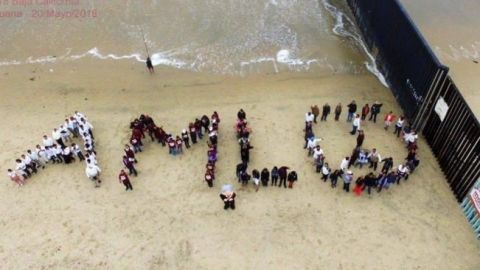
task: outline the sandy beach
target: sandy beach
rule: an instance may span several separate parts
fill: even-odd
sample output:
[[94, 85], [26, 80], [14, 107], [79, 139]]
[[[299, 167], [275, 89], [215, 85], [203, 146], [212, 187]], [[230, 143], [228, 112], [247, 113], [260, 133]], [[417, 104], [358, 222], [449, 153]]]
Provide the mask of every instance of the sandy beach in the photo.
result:
[[[86, 58], [79, 61], [40, 65], [25, 65], [2, 67], [0, 85], [2, 92], [0, 114], [5, 126], [0, 132], [1, 143], [0, 166], [2, 173], [14, 165], [14, 158], [39, 143], [43, 134], [48, 134], [69, 114], [77, 110], [85, 113], [93, 125], [103, 183], [101, 188], [95, 189], [84, 173], [84, 164], [50, 165], [29, 180], [26, 186], [18, 188], [5, 176], [0, 185], [0, 228], [4, 233], [0, 240], [1, 269], [480, 269], [480, 248], [426, 143], [420, 138], [420, 168], [406, 181], [379, 195], [357, 197], [323, 183], [302, 147], [304, 114], [312, 104], [348, 104], [353, 98], [360, 104], [383, 101], [382, 115], [390, 109], [398, 114], [400, 110], [389, 90], [384, 88], [370, 75], [349, 75], [298, 73], [260, 74], [246, 77], [208, 74], [157, 68], [156, 76], [150, 76], [141, 64], [127, 61], [102, 61]], [[210, 190], [202, 179], [207, 156], [205, 141], [187, 150], [184, 155], [173, 157], [158, 144], [148, 143], [144, 152], [138, 155], [139, 176], [132, 179], [134, 192], [126, 192], [117, 179], [124, 145], [129, 135], [128, 123], [141, 113], [149, 114], [168, 131], [178, 133], [193, 119], [204, 114], [210, 115], [215, 109], [220, 115], [219, 157], [215, 186]], [[253, 131], [250, 169], [286, 165], [298, 172], [299, 180], [292, 190], [275, 187], [261, 188], [256, 194], [252, 185], [242, 191], [235, 178], [235, 166], [240, 160], [233, 126], [239, 108], [245, 109]], [[325, 139], [321, 144], [332, 167], [337, 169], [343, 156], [350, 154], [356, 142], [343, 113], [339, 122], [330, 121], [314, 126], [315, 134]], [[392, 156], [396, 164], [405, 157], [406, 151], [401, 141], [383, 129], [380, 122], [363, 124], [366, 135], [365, 148], [376, 147], [383, 157]], [[223, 183], [234, 183], [238, 195], [236, 211], [224, 211], [218, 193]], [[354, 169], [355, 178], [369, 170]]]

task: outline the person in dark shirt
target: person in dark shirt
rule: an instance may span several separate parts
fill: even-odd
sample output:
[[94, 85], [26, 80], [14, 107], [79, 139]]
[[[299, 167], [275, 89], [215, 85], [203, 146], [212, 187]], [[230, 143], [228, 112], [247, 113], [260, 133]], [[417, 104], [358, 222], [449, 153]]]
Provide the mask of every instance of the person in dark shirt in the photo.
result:
[[282, 182], [285, 189], [286, 188], [287, 188], [286, 182], [287, 178], [287, 172], [289, 168], [290, 167], [283, 166], [278, 169], [279, 179], [280, 179], [279, 186], [280, 187], [282, 186]]
[[369, 105], [370, 104], [365, 104], [363, 108], [362, 109], [361, 115], [361, 119], [363, 122], [366, 118], [370, 110]]
[[279, 177], [278, 170], [277, 166], [274, 166], [271, 171], [271, 185], [276, 187], [277, 183]]
[[246, 114], [244, 110], [242, 109], [241, 108], [237, 114], [237, 118], [242, 121], [246, 119]]
[[370, 112], [371, 112], [370, 116], [369, 121], [372, 121], [373, 118], [373, 122], [376, 123], [376, 118], [377, 116], [380, 112], [380, 108], [381, 108], [383, 104], [376, 101], [371, 107]]
[[149, 69], [150, 74], [154, 74], [154, 68], [150, 57], [148, 56], [146, 60], [146, 64], [148, 71]]
[[382, 173], [387, 174], [389, 170], [393, 167], [393, 158], [391, 157], [389, 157], [384, 159], [380, 162], [383, 162], [384, 164], [382, 168]]
[[356, 141], [357, 139], [357, 147], [361, 147], [365, 138], [365, 135], [363, 130], [359, 129], [358, 131], [358, 135]]
[[226, 210], [230, 208], [233, 210], [235, 209], [235, 200], [236, 196], [235, 192], [231, 191], [227, 191], [229, 192], [224, 192], [220, 194], [220, 197], [224, 203], [224, 209]]
[[266, 168], [264, 168], [261, 173], [261, 177], [260, 178], [263, 186], [268, 186], [269, 179], [270, 177], [270, 173], [268, 169]]
[[292, 172], [288, 173], [287, 179], [289, 183], [288, 186], [288, 188], [293, 188], [293, 183], [298, 180], [298, 176], [296, 172], [294, 171], [290, 171]]
[[120, 174], [119, 175], [119, 181], [120, 183], [125, 185], [126, 189], [126, 191], [131, 190], [133, 190], [133, 188], [131, 184], [130, 180], [128, 176], [124, 170], [121, 170]]
[[335, 110], [335, 121], [338, 121], [341, 113], [342, 111], [342, 106], [340, 102], [336, 107]]
[[364, 181], [365, 187], [367, 188], [367, 192], [370, 196], [371, 194], [371, 189], [376, 186], [377, 178], [371, 171], [364, 179]]
[[334, 172], [330, 174], [331, 183], [331, 187], [335, 189], [337, 184], [338, 178], [341, 174], [342, 172], [339, 170], [335, 170]]
[[331, 109], [330, 105], [327, 103], [323, 106], [322, 111], [321, 121], [327, 121], [327, 118], [330, 113]]
[[354, 100], [349, 104], [347, 105], [348, 109], [347, 122], [351, 122], [357, 110], [357, 106], [355, 102], [355, 100]]

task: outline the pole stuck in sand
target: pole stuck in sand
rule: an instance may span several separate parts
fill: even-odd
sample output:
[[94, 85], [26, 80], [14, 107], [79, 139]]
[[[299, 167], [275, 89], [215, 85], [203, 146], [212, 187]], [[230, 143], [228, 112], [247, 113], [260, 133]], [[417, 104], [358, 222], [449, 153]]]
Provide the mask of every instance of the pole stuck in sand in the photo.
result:
[[147, 55], [147, 57], [149, 57], [149, 53], [148, 48], [145, 37], [144, 32], [142, 27], [140, 25], [140, 28], [142, 35], [143, 40]]

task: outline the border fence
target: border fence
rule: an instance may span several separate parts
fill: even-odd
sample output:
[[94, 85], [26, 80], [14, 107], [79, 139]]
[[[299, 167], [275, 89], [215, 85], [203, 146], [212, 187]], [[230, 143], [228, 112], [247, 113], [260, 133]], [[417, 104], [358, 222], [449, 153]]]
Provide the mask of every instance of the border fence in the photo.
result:
[[403, 7], [398, 0], [346, 0], [354, 16], [369, 49], [376, 55], [377, 63], [388, 82], [391, 90], [410, 121], [412, 127], [423, 134], [436, 157], [447, 179], [452, 190], [458, 201], [462, 202], [475, 183], [480, 177], [480, 124], [449, 75], [447, 67], [441, 64]]

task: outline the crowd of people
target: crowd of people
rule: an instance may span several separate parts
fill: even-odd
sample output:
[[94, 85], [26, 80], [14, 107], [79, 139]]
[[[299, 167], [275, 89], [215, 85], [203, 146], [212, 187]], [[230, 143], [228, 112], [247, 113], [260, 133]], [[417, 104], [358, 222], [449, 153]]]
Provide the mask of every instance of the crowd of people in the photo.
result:
[[218, 139], [218, 127], [220, 120], [218, 113], [215, 111], [210, 118], [205, 115], [199, 118], [195, 118], [195, 121], [189, 123], [188, 128], [182, 130], [181, 135], [173, 135], [165, 131], [162, 126], [157, 126], [152, 118], [148, 114], [143, 114], [133, 120], [130, 124], [131, 134], [129, 143], [125, 144], [124, 153], [122, 159], [124, 167], [128, 170], [128, 175], [125, 170], [121, 170], [118, 178], [120, 183], [125, 185], [127, 191], [133, 189], [129, 176], [137, 176], [138, 172], [135, 166], [138, 162], [136, 154], [143, 151], [144, 141], [148, 136], [152, 142], [156, 142], [164, 147], [168, 147], [169, 154], [174, 156], [179, 155], [184, 153], [184, 146], [187, 150], [191, 145], [195, 144], [205, 136], [210, 137], [208, 142], [209, 148], [208, 153], [207, 172], [205, 176], [205, 180], [210, 179], [206, 182], [213, 186], [215, 163], [217, 159], [217, 152], [216, 148]]
[[207, 183], [208, 187], [213, 188], [213, 182], [215, 179], [215, 174], [216, 164], [218, 157], [217, 147], [218, 143], [218, 134], [220, 119], [218, 114], [215, 110], [211, 117], [211, 124], [208, 128], [208, 132], [209, 140], [207, 143], [208, 144], [207, 159], [206, 169], [205, 176], [205, 180]]
[[[10, 179], [20, 186], [24, 185], [27, 179], [38, 172], [40, 168], [45, 169], [47, 164], [70, 164], [76, 161], [76, 158], [86, 163], [86, 167], [85, 172], [88, 178], [94, 182], [95, 187], [99, 187], [101, 182], [99, 178], [101, 171], [97, 163], [92, 125], [84, 114], [77, 111], [73, 115], [66, 118], [64, 123], [53, 129], [52, 136], [44, 135], [42, 140], [42, 144], [38, 144], [33, 150], [29, 149], [23, 154], [15, 160], [16, 164], [15, 169], [8, 169], [8, 175]], [[80, 146], [73, 142], [73, 138], [81, 138], [83, 142], [83, 152]]]
[[[313, 131], [313, 124], [317, 123], [316, 119], [319, 114], [319, 110], [317, 105], [312, 105], [310, 111], [306, 113], [305, 120], [305, 143], [304, 147], [308, 152], [308, 156], [312, 156], [317, 173], [321, 173], [321, 179], [325, 182], [330, 179], [332, 188], [336, 188], [339, 177], [343, 182], [343, 190], [350, 193], [350, 185], [353, 181], [354, 175], [350, 168], [352, 167], [362, 167], [368, 165], [371, 170], [367, 175], [358, 177], [355, 182], [355, 186], [353, 190], [356, 195], [360, 196], [365, 189], [370, 196], [372, 188], [380, 192], [384, 189], [388, 189], [393, 184], [400, 184], [402, 179], [407, 180], [409, 176], [417, 167], [420, 161], [417, 154], [417, 142], [418, 136], [415, 130], [408, 127], [404, 116], [396, 117], [391, 111], [384, 116], [384, 128], [386, 132], [395, 121], [395, 130], [392, 132], [398, 137], [402, 136], [408, 151], [406, 158], [398, 166], [394, 167], [394, 162], [392, 157], [382, 158], [379, 152], [375, 148], [368, 150], [362, 147], [365, 138], [365, 134], [361, 127], [361, 122], [366, 120], [370, 113], [369, 121], [376, 123], [377, 116], [381, 111], [382, 104], [377, 101], [370, 106], [366, 103], [361, 110], [361, 116], [357, 111], [357, 106], [354, 100], [348, 106], [347, 122], [352, 122], [352, 129], [349, 134], [357, 135], [356, 141], [356, 145], [350, 156], [345, 156], [340, 163], [339, 168], [333, 171], [325, 160], [325, 154], [318, 142], [322, 140], [321, 138], [315, 138]], [[322, 121], [326, 121], [328, 115], [330, 111], [330, 106], [326, 104], [323, 106]], [[335, 120], [338, 121], [342, 110], [340, 102], [335, 109]], [[379, 174], [376, 173], [379, 162], [382, 166]]]
[[241, 108], [237, 114], [237, 121], [235, 127], [240, 150], [241, 163], [237, 164], [236, 169], [236, 174], [238, 182], [242, 183], [242, 186], [246, 186], [251, 179], [257, 192], [259, 189], [260, 185], [264, 187], [268, 187], [270, 182], [270, 186], [277, 186], [281, 187], [283, 185], [286, 189], [288, 180], [288, 187], [293, 189], [293, 183], [298, 180], [298, 176], [295, 171], [287, 172], [290, 168], [286, 166], [279, 167], [275, 166], [270, 171], [267, 167], [260, 171], [254, 168], [250, 175], [248, 172], [248, 164], [250, 160], [250, 151], [253, 147], [250, 142], [251, 129], [248, 125], [245, 111]]

